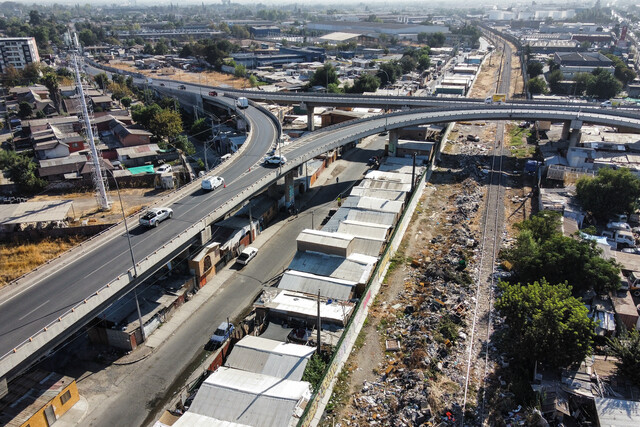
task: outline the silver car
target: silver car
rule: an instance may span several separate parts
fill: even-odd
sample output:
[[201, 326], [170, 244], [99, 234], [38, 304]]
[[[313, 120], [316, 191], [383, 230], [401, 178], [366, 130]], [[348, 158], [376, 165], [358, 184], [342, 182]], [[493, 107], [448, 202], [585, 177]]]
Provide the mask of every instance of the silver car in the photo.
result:
[[152, 208], [146, 211], [144, 215], [140, 217], [139, 222], [141, 225], [149, 227], [157, 227], [159, 223], [168, 218], [171, 218], [173, 215], [173, 209], [166, 207], [160, 207], [158, 208]]

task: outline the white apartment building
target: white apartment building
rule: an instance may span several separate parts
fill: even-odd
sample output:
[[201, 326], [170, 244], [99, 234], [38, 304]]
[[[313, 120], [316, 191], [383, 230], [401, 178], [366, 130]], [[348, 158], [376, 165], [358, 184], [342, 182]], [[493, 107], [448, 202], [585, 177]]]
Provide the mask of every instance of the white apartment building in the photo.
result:
[[40, 59], [35, 39], [32, 37], [21, 37], [17, 38], [0, 38], [0, 73], [4, 73], [7, 67], [11, 65], [17, 69], [22, 69], [28, 64], [35, 62], [40, 62]]

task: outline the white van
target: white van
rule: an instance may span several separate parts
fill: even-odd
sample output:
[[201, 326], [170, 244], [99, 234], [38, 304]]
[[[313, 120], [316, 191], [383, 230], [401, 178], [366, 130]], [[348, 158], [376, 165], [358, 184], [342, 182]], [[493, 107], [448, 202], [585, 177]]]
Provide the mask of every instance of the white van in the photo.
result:
[[616, 230], [614, 236], [616, 244], [620, 247], [629, 247], [633, 248], [636, 247], [633, 233], [631, 231], [623, 230]]
[[231, 158], [231, 154], [226, 154], [222, 156], [221, 157], [220, 159], [221, 161], [222, 162], [229, 160]]

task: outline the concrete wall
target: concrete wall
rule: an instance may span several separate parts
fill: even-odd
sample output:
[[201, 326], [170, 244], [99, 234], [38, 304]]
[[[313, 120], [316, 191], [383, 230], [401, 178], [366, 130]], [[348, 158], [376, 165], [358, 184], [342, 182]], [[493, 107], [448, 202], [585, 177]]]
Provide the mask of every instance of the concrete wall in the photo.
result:
[[[49, 407], [53, 407], [53, 411], [57, 420], [73, 406], [79, 401], [79, 394], [75, 380], [66, 387], [55, 397], [50, 401], [44, 407], [40, 409], [31, 417], [22, 426], [37, 427], [49, 427], [50, 425], [47, 421], [45, 414], [45, 412]], [[61, 403], [64, 395], [65, 403]]]

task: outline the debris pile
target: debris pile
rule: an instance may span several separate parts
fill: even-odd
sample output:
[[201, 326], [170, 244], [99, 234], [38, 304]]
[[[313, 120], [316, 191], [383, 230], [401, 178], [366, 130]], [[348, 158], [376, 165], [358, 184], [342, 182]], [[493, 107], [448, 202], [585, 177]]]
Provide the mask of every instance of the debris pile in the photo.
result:
[[410, 260], [404, 280], [405, 285], [391, 307], [385, 301], [376, 312], [381, 319], [379, 330], [386, 353], [384, 362], [377, 366], [377, 381], [366, 382], [360, 391], [353, 396], [353, 410], [341, 421], [347, 425], [381, 425], [408, 426], [431, 422], [454, 426], [460, 414], [468, 356], [468, 333], [472, 320], [475, 303], [473, 280], [477, 275], [477, 267], [469, 262], [479, 255], [479, 232], [474, 229], [474, 221], [478, 220], [484, 190], [474, 179], [468, 178], [460, 184], [461, 189], [450, 197], [445, 209], [429, 219], [436, 228], [434, 236], [421, 251], [422, 257]]

